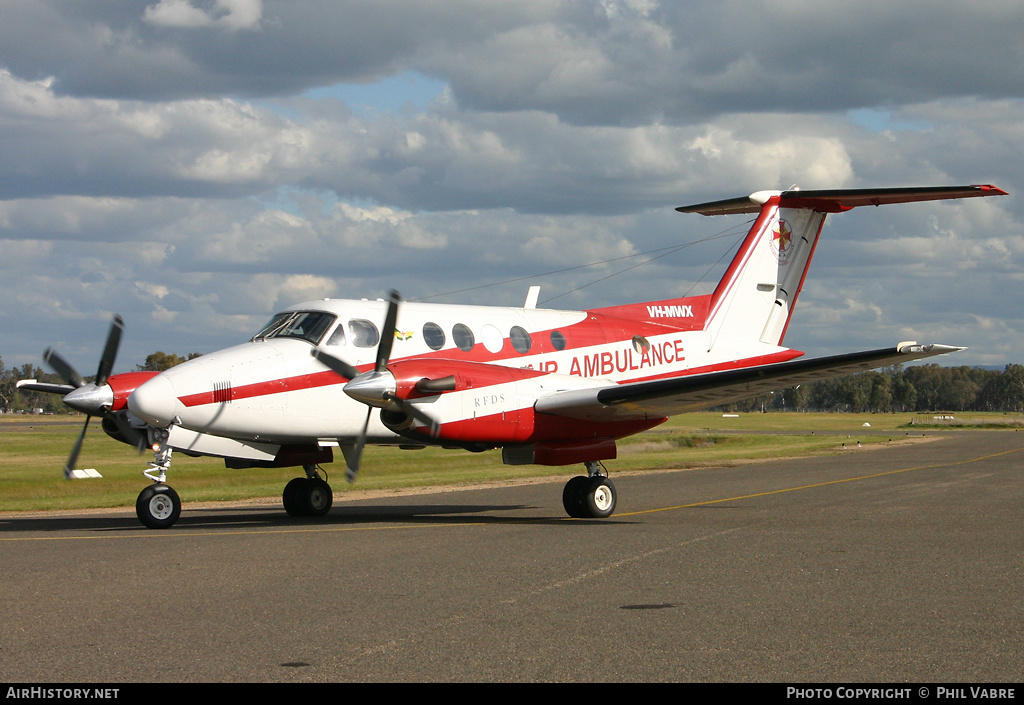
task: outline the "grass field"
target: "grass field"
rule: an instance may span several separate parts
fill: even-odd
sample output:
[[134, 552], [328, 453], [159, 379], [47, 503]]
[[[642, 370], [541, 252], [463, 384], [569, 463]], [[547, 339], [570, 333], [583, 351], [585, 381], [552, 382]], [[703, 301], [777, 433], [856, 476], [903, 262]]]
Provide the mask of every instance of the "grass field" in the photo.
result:
[[[733, 465], [744, 460], [844, 452], [857, 447], [897, 442], [908, 437], [967, 428], [1024, 428], [1024, 416], [1000, 414], [957, 414], [951, 419], [936, 419], [930, 414], [852, 414], [752, 413], [731, 417], [709, 412], [680, 415], [651, 431], [620, 441], [618, 459], [606, 462], [611, 473], [659, 469]], [[0, 417], [0, 511], [133, 506], [140, 490], [149, 482], [142, 474], [153, 454], [141, 455], [104, 435], [97, 420], [92, 421], [78, 462], [79, 468], [96, 468], [104, 478], [66, 482], [61, 471], [83, 421], [82, 416], [5, 416]], [[357, 484], [346, 483], [339, 452], [333, 465], [324, 466], [336, 495], [350, 490], [389, 489], [508, 480], [529, 477], [570, 475], [581, 471], [582, 467], [503, 466], [500, 452], [473, 453], [439, 449], [405, 451], [395, 448], [367, 447]], [[175, 455], [169, 481], [186, 502], [278, 497], [287, 481], [302, 473], [298, 468], [227, 470], [221, 460]]]

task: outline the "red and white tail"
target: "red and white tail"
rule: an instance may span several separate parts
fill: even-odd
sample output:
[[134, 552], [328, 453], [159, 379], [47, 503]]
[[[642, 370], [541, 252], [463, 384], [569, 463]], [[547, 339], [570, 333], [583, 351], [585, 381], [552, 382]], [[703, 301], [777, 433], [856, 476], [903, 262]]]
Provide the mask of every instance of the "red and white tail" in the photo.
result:
[[784, 338], [794, 306], [801, 290], [826, 216], [830, 213], [843, 212], [859, 206], [989, 196], [1006, 194], [1000, 189], [988, 185], [963, 187], [764, 191], [745, 197], [676, 208], [679, 212], [709, 215], [757, 213], [755, 222], [710, 299], [705, 329], [709, 334], [710, 349], [720, 341], [779, 346]]

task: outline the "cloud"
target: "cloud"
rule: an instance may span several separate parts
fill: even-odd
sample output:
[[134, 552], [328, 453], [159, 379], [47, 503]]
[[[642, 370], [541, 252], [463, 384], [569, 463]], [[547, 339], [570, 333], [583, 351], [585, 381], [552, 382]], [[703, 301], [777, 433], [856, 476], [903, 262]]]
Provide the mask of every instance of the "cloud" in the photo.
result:
[[155, 5], [147, 6], [143, 16], [145, 22], [160, 26], [181, 28], [220, 27], [230, 30], [253, 29], [258, 26], [262, 15], [262, 0], [216, 0], [210, 9], [206, 10], [193, 6], [190, 0], [161, 0]]

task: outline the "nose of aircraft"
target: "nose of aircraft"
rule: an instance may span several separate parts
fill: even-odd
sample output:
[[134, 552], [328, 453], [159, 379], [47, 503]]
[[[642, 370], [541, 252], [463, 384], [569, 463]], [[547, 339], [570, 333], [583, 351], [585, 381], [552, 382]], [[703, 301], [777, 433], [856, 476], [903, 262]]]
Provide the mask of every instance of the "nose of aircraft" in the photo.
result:
[[130, 412], [155, 427], [162, 428], [170, 425], [174, 418], [177, 402], [177, 397], [172, 383], [165, 375], [158, 375], [144, 383], [134, 390], [129, 397], [127, 403]]

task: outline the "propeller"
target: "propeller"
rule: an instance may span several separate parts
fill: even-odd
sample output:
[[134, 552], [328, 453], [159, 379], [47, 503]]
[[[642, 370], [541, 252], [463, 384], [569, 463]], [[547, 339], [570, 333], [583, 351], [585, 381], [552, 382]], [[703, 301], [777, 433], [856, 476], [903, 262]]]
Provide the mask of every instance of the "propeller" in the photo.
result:
[[55, 373], [62, 377], [69, 387], [74, 387], [64, 394], [64, 402], [70, 407], [86, 414], [85, 422], [64, 468], [65, 479], [71, 479], [92, 416], [103, 416], [113, 403], [113, 391], [106, 383], [113, 368], [124, 327], [123, 318], [115, 313], [97, 370], [95, 381], [87, 384], [79, 373], [67, 361], [51, 348], [44, 350], [43, 360]]
[[[362, 431], [356, 442], [353, 452], [346, 454], [347, 466], [346, 478], [353, 483], [358, 471], [368, 432], [368, 428], [374, 407], [385, 409], [397, 409], [430, 429], [430, 434], [435, 437], [439, 431], [439, 423], [415, 405], [397, 396], [395, 379], [388, 367], [394, 342], [397, 323], [398, 310], [401, 298], [397, 290], [389, 292], [388, 307], [377, 351], [374, 369], [363, 373], [353, 366], [321, 349], [315, 348], [311, 351], [312, 356], [341, 376], [349, 381], [343, 389], [347, 395], [369, 406]], [[424, 391], [435, 391], [429, 384], [435, 382], [438, 391], [445, 391], [454, 388], [454, 378], [439, 380], [424, 380]]]

